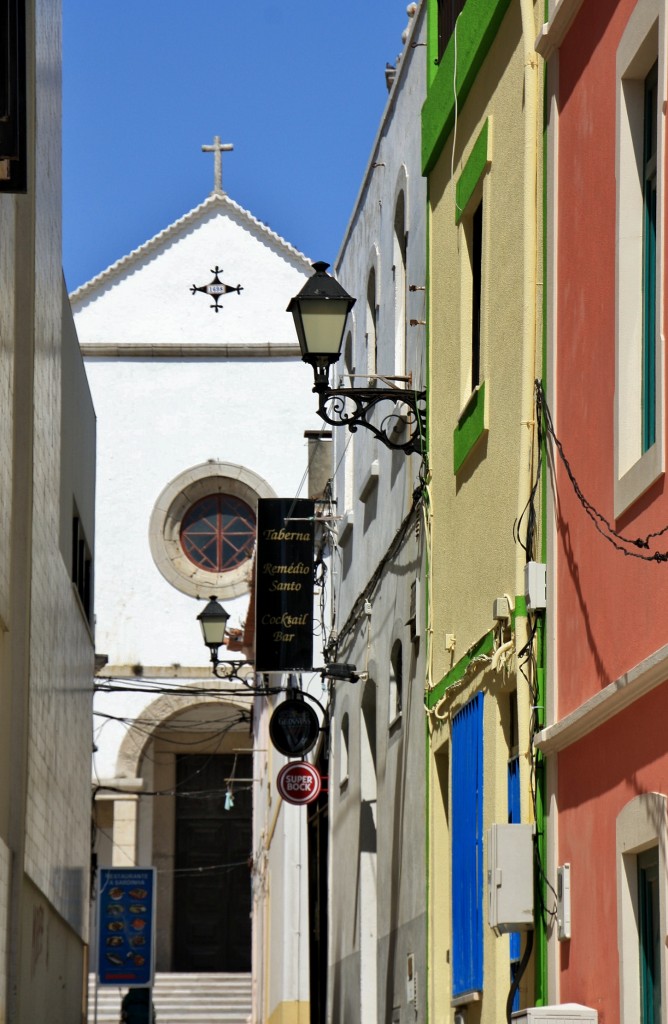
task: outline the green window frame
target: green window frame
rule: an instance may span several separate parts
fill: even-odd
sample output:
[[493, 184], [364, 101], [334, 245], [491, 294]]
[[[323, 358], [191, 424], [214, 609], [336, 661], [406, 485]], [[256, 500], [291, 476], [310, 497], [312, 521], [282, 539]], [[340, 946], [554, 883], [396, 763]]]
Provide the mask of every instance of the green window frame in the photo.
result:
[[637, 855], [638, 881], [640, 984], [641, 1024], [660, 1024], [662, 996], [661, 987], [661, 952], [658, 845]]

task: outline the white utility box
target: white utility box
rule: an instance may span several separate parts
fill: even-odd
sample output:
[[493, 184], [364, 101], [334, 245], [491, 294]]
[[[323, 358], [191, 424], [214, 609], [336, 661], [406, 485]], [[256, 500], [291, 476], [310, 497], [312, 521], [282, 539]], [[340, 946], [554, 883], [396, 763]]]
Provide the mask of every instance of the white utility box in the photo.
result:
[[546, 564], [530, 561], [524, 565], [524, 575], [525, 597], [528, 609], [534, 612], [541, 610], [545, 610], [547, 605], [547, 587]]
[[558, 937], [560, 941], [570, 940], [571, 936], [571, 866], [569, 862], [557, 867], [557, 915]]
[[517, 1024], [570, 1024], [570, 1022], [580, 1022], [580, 1024], [598, 1024], [598, 1014], [596, 1010], [576, 1003], [568, 1003], [557, 1005], [529, 1008], [514, 1012], [511, 1020]]
[[498, 934], [532, 929], [534, 924], [533, 911], [534, 876], [533, 826], [529, 824], [494, 824], [487, 833], [488, 922]]

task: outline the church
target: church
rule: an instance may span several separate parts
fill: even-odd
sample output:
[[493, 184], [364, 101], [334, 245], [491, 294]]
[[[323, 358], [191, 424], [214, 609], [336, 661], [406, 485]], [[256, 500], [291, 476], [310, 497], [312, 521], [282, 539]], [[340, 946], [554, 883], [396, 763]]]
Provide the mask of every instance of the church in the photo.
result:
[[[311, 261], [227, 196], [222, 185], [222, 153], [233, 148], [215, 136], [213, 146], [201, 147], [214, 155], [214, 189], [203, 202], [78, 289], [70, 297], [98, 422], [96, 562], [95, 566], [97, 674], [95, 704], [93, 778], [95, 814], [94, 852], [97, 866], [155, 866], [157, 870], [157, 971], [162, 972], [244, 973], [251, 970], [253, 714], [251, 659], [253, 556], [258, 498], [305, 496], [309, 439], [318, 426], [308, 369], [302, 365], [288, 303], [311, 274]], [[230, 615], [222, 678], [213, 676], [197, 619], [210, 597], [216, 597]]]

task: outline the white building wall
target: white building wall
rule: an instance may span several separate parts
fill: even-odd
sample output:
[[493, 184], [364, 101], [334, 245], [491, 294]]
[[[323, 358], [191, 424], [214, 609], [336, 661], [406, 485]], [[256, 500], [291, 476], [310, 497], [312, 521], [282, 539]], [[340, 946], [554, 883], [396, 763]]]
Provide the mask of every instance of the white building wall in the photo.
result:
[[[212, 677], [196, 616], [204, 606], [165, 580], [151, 554], [149, 531], [153, 510], [166, 485], [193, 467], [222, 461], [254, 472], [277, 497], [307, 496], [308, 447], [303, 431], [318, 428], [310, 371], [300, 360], [293, 322], [285, 307], [311, 273], [309, 261], [222, 194], [214, 196], [74, 294], [73, 305], [98, 418], [97, 649], [109, 659], [100, 677], [112, 676], [123, 686], [227, 688]], [[254, 1013], [264, 1014], [300, 999], [308, 1002], [308, 916], [305, 826], [300, 828], [298, 809], [282, 809], [277, 819], [276, 772], [285, 759], [273, 757], [267, 732], [269, 702], [258, 697], [253, 717], [254, 735], [243, 725], [230, 740], [230, 749], [254, 749], [253, 958]], [[94, 778], [128, 790], [128, 797], [114, 800], [116, 815], [111, 858], [143, 857], [158, 863], [163, 921], [172, 915], [168, 873], [174, 853], [168, 837], [156, 831], [174, 812], [154, 810], [151, 828], [145, 796], [136, 803], [130, 791], [150, 789], [149, 763], [155, 749], [147, 735], [147, 758], [127, 759], [128, 731], [134, 722], [155, 718], [155, 693], [97, 693]], [[210, 296], [191, 293], [191, 286], [210, 282], [214, 266], [223, 266], [222, 281], [244, 291], [223, 297], [221, 311], [215, 314]], [[243, 627], [249, 607], [249, 593], [220, 598], [235, 628]], [[169, 969], [170, 936], [162, 936], [159, 969]], [[167, 780], [167, 768], [156, 765], [155, 782]], [[302, 934], [301, 954], [293, 955], [295, 932]], [[187, 713], [188, 698], [180, 698]]]
[[[71, 538], [72, 505], [76, 492], [92, 509], [94, 419], [83, 377], [69, 374], [75, 341], [63, 301], [61, 258], [61, 213], [60, 4], [49, 0], [27, 2], [27, 154], [28, 186], [25, 194], [0, 194], [0, 513], [4, 527], [0, 541], [0, 965], [0, 1020], [67, 1022], [81, 1017], [90, 857], [90, 796], [88, 777], [93, 660], [92, 635], [71, 582], [71, 546], [61, 544], [64, 534]], [[63, 487], [64, 465], [71, 455], [70, 434], [62, 415], [63, 403], [71, 402], [77, 431], [89, 439], [77, 477]]]
[[[329, 1015], [334, 1024], [353, 1019], [411, 1022], [427, 1019], [423, 996], [415, 1006], [407, 999], [407, 960], [413, 954], [421, 994], [426, 988], [426, 906], [424, 805], [425, 795], [425, 737], [423, 697], [425, 683], [426, 625], [418, 609], [424, 606], [426, 520], [418, 510], [400, 542], [394, 543], [420, 489], [421, 456], [390, 451], [363, 427], [352, 435], [343, 428], [335, 428], [336, 495], [342, 515], [333, 565], [336, 599], [337, 661], [354, 664], [363, 678], [356, 684], [335, 682], [332, 715], [332, 763], [330, 767], [330, 926]], [[423, 2], [410, 20], [405, 46], [353, 213], [335, 265], [337, 279], [358, 300], [348, 324], [352, 337], [344, 373], [365, 374], [374, 362], [369, 324], [375, 319], [376, 373], [385, 376], [411, 374], [413, 390], [425, 388], [426, 185], [421, 173], [420, 111], [425, 98], [426, 6]], [[406, 248], [406, 293], [396, 294], [402, 277], [395, 229], [395, 212], [401, 191], [405, 208]], [[393, 706], [391, 652], [397, 640], [402, 644], [403, 690], [401, 714]], [[375, 276], [375, 312], [369, 309], [368, 286], [371, 270]], [[348, 732], [347, 759], [341, 730], [346, 717]], [[406, 357], [404, 365], [402, 312], [405, 316]], [[366, 386], [366, 380], [358, 375], [355, 386]]]

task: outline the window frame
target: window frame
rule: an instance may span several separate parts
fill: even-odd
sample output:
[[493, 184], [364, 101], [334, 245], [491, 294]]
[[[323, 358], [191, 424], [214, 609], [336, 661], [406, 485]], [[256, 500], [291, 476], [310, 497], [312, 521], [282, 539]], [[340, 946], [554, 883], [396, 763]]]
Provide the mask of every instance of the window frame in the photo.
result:
[[[642, 981], [640, 957], [641, 941], [639, 920], [640, 916], [640, 898], [638, 880], [639, 857], [647, 850], [656, 847], [658, 852], [659, 906], [659, 927], [661, 936], [666, 934], [668, 876], [666, 858], [668, 838], [667, 816], [668, 810], [668, 798], [662, 793], [651, 792], [640, 794], [623, 807], [616, 819], [617, 917], [620, 983], [620, 1018], [626, 1024], [648, 1024], [643, 1019], [641, 1004]], [[668, 1017], [666, 1003], [667, 962], [666, 947], [662, 943], [660, 952], [661, 960], [659, 970], [662, 998], [661, 1021], [665, 1024]]]
[[[614, 514], [618, 518], [660, 478], [665, 470], [665, 428], [664, 361], [662, 253], [665, 200], [664, 174], [665, 142], [661, 110], [665, 94], [665, 15], [661, 0], [641, 0], [632, 12], [616, 52], [616, 257], [615, 280], [615, 415], [614, 438], [615, 459]], [[643, 229], [646, 216], [646, 81], [656, 63], [658, 67], [658, 91], [656, 135], [656, 235], [654, 249], [657, 257], [651, 267], [651, 251], [646, 249], [647, 235]], [[655, 422], [654, 438], [643, 429], [644, 410]], [[650, 267], [651, 283], [647, 280], [646, 267]]]
[[187, 557], [181, 542], [181, 524], [189, 509], [201, 498], [218, 493], [226, 494], [241, 499], [257, 515], [258, 498], [275, 498], [276, 494], [268, 483], [256, 473], [238, 464], [212, 460], [186, 470], [169, 483], [157, 498], [151, 516], [149, 527], [149, 541], [152, 557], [157, 569], [170, 584], [183, 593], [200, 599], [215, 596], [222, 600], [248, 594], [253, 586], [252, 572], [253, 560], [252, 556], [236, 567], [219, 573], [201, 569]]
[[72, 520], [71, 580], [87, 622], [91, 625], [93, 617], [93, 557], [77, 510], [75, 509]]
[[[641, 1013], [642, 1024], [661, 1024], [661, 1003], [662, 989], [660, 983], [660, 968], [657, 977], [656, 972], [660, 965], [661, 952], [659, 864], [658, 844], [643, 851], [637, 855], [639, 922], [640, 979]], [[658, 979], [658, 1008], [657, 1004], [657, 981]]]

